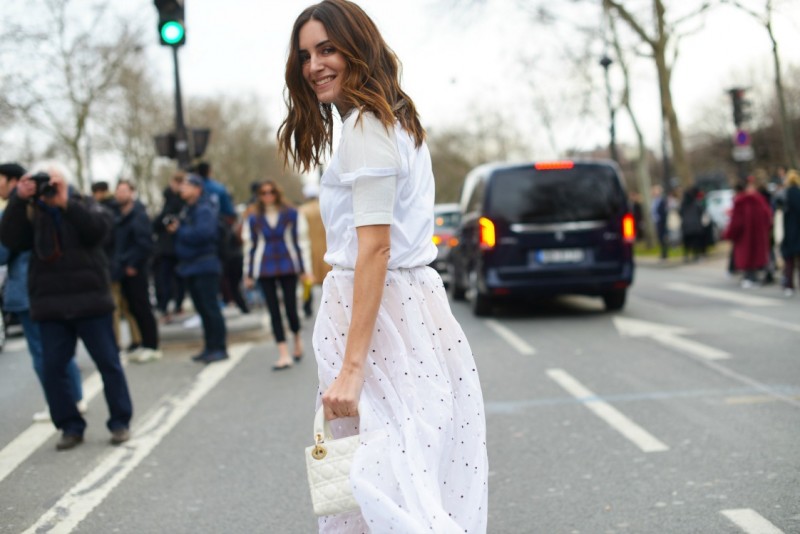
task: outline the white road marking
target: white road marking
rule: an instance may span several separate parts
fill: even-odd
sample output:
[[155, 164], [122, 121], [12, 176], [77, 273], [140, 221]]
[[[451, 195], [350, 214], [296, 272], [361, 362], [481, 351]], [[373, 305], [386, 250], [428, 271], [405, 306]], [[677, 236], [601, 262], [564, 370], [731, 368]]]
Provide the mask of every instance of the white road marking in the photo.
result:
[[759, 307], [780, 305], [781, 301], [751, 295], [747, 295], [725, 290], [710, 288], [697, 285], [676, 282], [665, 285], [668, 289], [693, 295], [697, 295], [742, 305]]
[[123, 445], [112, 449], [96, 467], [74, 486], [32, 525], [24, 534], [47, 532], [51, 534], [67, 534], [71, 532], [150, 454], [161, 441], [243, 358], [253, 345], [252, 343], [237, 344], [229, 348], [229, 359], [211, 364], [198, 374], [190, 387], [178, 394], [166, 398], [138, 427], [133, 429], [133, 438]]
[[719, 512], [735, 524], [747, 534], [783, 534], [783, 531], [752, 509], [732, 509]]
[[483, 322], [515, 349], [523, 355], [533, 355], [536, 353], [535, 349], [524, 340], [518, 336], [509, 329], [495, 320], [488, 319]]
[[692, 333], [685, 328], [616, 316], [613, 319], [616, 328], [622, 337], [649, 337], [670, 348], [706, 359], [717, 360], [730, 358], [730, 354], [715, 348], [680, 336]]
[[800, 332], [800, 325], [766, 317], [759, 315], [737, 310], [730, 313], [730, 314], [735, 317], [768, 325], [796, 332]]
[[[20, 434], [0, 451], [0, 483], [22, 463], [58, 431], [51, 422], [38, 422], [33, 424]], [[98, 372], [94, 372], [82, 383], [84, 399], [88, 403], [102, 391], [102, 381]]]
[[24, 338], [19, 339], [13, 339], [11, 340], [7, 339], [3, 347], [3, 351], [10, 353], [14, 352], [27, 351], [27, 344]]
[[563, 370], [559, 369], [551, 369], [546, 372], [548, 376], [585, 405], [589, 409], [613, 428], [631, 441], [644, 452], [661, 452], [669, 450], [668, 446], [653, 436], [626, 416], [609, 404], [601, 400], [592, 392]]

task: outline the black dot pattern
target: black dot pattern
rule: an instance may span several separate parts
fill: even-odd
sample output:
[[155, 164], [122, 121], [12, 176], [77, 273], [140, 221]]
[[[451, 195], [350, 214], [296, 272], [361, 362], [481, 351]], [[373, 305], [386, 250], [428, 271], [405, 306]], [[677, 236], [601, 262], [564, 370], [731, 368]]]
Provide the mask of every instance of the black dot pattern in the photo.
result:
[[[380, 309], [365, 366], [365, 381], [359, 406], [360, 417], [335, 420], [331, 425], [335, 438], [360, 434], [362, 443], [351, 470], [351, 482], [361, 510], [319, 518], [319, 531], [326, 533], [485, 533], [487, 525], [488, 462], [486, 452], [485, 415], [478, 374], [468, 341], [452, 314], [441, 279], [435, 271], [427, 267], [388, 271]], [[336, 269], [325, 278], [323, 296], [313, 335], [313, 349], [318, 364], [320, 384], [317, 402], [341, 369], [352, 311], [353, 271]]]

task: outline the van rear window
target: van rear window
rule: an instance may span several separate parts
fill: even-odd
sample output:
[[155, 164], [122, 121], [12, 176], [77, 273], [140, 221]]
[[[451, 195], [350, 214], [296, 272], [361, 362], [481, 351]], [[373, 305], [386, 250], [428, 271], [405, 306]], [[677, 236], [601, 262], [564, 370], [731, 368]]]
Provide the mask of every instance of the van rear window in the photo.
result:
[[496, 171], [490, 184], [488, 216], [501, 218], [511, 223], [547, 223], [598, 220], [604, 220], [623, 211], [626, 201], [615, 171], [608, 166], [579, 164], [572, 169], [539, 171], [533, 168], [515, 168]]

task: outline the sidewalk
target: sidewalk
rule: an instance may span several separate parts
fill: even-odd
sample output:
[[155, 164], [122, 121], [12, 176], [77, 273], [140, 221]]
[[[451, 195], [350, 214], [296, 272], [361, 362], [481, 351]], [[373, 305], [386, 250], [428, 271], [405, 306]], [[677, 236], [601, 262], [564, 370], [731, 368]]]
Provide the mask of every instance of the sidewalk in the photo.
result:
[[[227, 332], [228, 344], [246, 341], [263, 341], [271, 338], [271, 330], [265, 309], [254, 309], [248, 314], [242, 314], [238, 309], [226, 306], [223, 311]], [[202, 328], [199, 319], [189, 305], [189, 312], [180, 316], [168, 324], [159, 324], [160, 343], [163, 348], [197, 347], [202, 345], [203, 339]]]
[[642, 267], [663, 269], [684, 266], [721, 266], [722, 270], [727, 270], [727, 263], [729, 259], [730, 251], [730, 243], [727, 241], [718, 241], [713, 247], [699, 262], [685, 262], [682, 256], [670, 257], [666, 259], [662, 259], [657, 256], [648, 256], [636, 255], [634, 260], [637, 267]]

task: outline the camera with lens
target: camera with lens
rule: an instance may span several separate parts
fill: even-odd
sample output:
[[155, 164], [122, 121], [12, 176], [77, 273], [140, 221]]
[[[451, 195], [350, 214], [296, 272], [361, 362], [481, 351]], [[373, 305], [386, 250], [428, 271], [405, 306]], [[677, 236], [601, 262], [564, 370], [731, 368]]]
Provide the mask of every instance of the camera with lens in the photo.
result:
[[57, 193], [57, 189], [54, 185], [50, 183], [51, 178], [49, 174], [45, 172], [39, 172], [29, 177], [36, 183], [36, 190], [34, 194], [34, 198], [44, 197], [45, 198], [53, 198]]
[[170, 225], [178, 221], [178, 216], [177, 216], [173, 214], [167, 214], [169, 215], [165, 215], [162, 219], [162, 223], [165, 227]]

